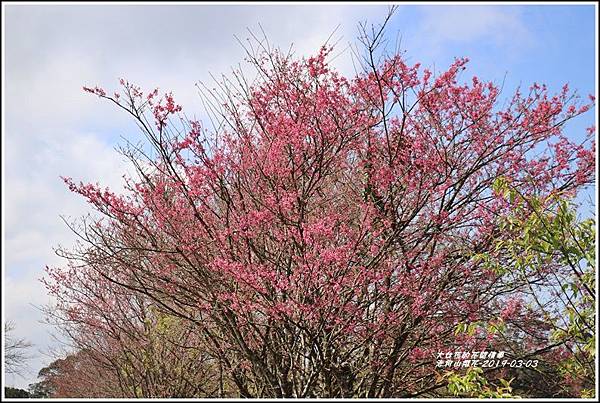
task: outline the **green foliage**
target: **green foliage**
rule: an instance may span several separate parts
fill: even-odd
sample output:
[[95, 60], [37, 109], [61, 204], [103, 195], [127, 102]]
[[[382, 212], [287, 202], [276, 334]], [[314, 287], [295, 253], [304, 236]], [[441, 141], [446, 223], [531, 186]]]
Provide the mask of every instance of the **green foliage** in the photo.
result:
[[500, 385], [495, 385], [488, 383], [487, 379], [483, 376], [483, 370], [478, 367], [471, 367], [462, 375], [453, 371], [448, 372], [443, 376], [447, 378], [447, 388], [451, 395], [455, 396], [481, 398], [513, 398], [519, 396], [513, 396], [511, 384], [512, 380], [499, 379]]
[[[561, 362], [558, 372], [570, 378], [587, 381], [593, 383], [595, 377], [592, 369], [595, 356], [595, 318], [596, 236], [594, 219], [578, 219], [575, 207], [570, 200], [559, 194], [553, 194], [544, 198], [531, 196], [526, 198], [504, 178], [500, 178], [495, 182], [493, 190], [510, 201], [512, 210], [511, 215], [501, 219], [500, 226], [503, 236], [495, 245], [495, 254], [478, 254], [473, 257], [476, 262], [482, 262], [497, 273], [503, 275], [518, 275], [528, 284], [528, 278], [549, 264], [555, 265], [555, 273], [558, 285], [557, 290], [561, 295], [561, 300], [566, 301], [561, 308], [562, 314], [558, 317], [553, 317], [543, 306], [539, 306], [540, 311], [553, 327], [549, 339], [554, 343], [562, 343], [574, 354]], [[585, 388], [581, 393], [582, 397], [590, 393]]]
[[583, 398], [587, 399], [591, 399], [595, 397], [595, 393], [594, 389], [582, 389], [581, 394], [580, 392], [580, 397]]
[[464, 322], [458, 323], [455, 329], [455, 335], [463, 334], [467, 334], [469, 336], [474, 336], [478, 330], [483, 331], [488, 334], [492, 334], [501, 333], [505, 331], [506, 327], [505, 323], [500, 319], [496, 319], [498, 320], [480, 321], [466, 323]]

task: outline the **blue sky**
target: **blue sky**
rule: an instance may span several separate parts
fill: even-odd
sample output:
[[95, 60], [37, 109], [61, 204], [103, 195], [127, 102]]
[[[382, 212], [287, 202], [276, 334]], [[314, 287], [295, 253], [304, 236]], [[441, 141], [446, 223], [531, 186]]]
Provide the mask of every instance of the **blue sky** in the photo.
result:
[[[80, 86], [100, 84], [111, 90], [122, 76], [147, 88], [156, 86], [173, 92], [188, 114], [202, 116], [202, 108], [194, 87], [197, 80], [209, 80], [209, 72], [220, 74], [242, 61], [243, 51], [233, 36], [247, 37], [247, 28], [257, 30], [260, 22], [273, 43], [287, 49], [294, 42], [297, 55], [313, 54], [337, 27], [338, 52], [355, 40], [359, 21], [381, 22], [387, 11], [386, 5], [222, 6], [78, 6], [4, 5], [4, 46], [3, 215], [3, 256], [4, 318], [17, 322], [16, 335], [27, 338], [36, 344], [30, 372], [25, 378], [6, 377], [6, 384], [23, 387], [33, 381], [38, 370], [51, 360], [44, 354], [51, 342], [50, 328], [39, 323], [42, 314], [34, 307], [50, 302], [38, 280], [45, 265], [61, 264], [51, 249], [59, 244], [70, 245], [75, 241], [58, 216], [78, 217], [89, 210], [80, 199], [66, 190], [59, 178], [63, 175], [119, 187], [122, 173], [129, 170], [114, 149], [120, 137], [137, 138], [137, 128], [127, 117], [110, 105], [82, 92]], [[595, 9], [592, 5], [478, 6], [419, 6], [401, 5], [389, 25], [388, 35], [392, 44], [398, 34], [408, 59], [441, 70], [451, 63], [454, 57], [470, 57], [468, 76], [474, 75], [500, 83], [506, 75], [505, 87], [508, 95], [520, 82], [526, 89], [534, 81], [547, 83], [551, 89], [559, 89], [566, 81], [584, 95], [595, 92]], [[577, 139], [594, 120], [591, 113], [567, 126], [567, 133]], [[347, 51], [334, 60], [334, 65], [347, 74], [352, 72], [351, 53]]]

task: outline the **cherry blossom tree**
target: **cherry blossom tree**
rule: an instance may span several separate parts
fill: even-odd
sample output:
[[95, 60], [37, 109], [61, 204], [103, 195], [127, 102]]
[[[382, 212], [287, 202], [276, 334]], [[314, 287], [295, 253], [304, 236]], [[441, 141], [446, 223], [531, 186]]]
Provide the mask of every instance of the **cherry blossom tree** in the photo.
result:
[[[542, 284], [557, 269], [553, 264], [525, 278], [498, 273], [480, 258], [511, 234], [501, 228], [502, 217], [513, 211], [516, 205], [493, 186], [500, 177], [525, 196], [546, 200], [556, 193], [569, 198], [594, 181], [595, 157], [592, 126], [584, 143], [574, 143], [565, 132], [568, 121], [588, 111], [594, 102], [581, 99], [565, 85], [556, 95], [539, 83], [506, 96], [496, 83], [465, 75], [468, 59], [457, 59], [444, 71], [435, 73], [419, 64], [408, 64], [402, 54], [385, 52], [383, 27], [371, 30], [362, 29], [360, 39], [365, 51], [358, 55], [359, 70], [354, 77], [343, 77], [327, 62], [333, 48], [325, 44], [315, 56], [299, 59], [260, 41], [248, 48], [246, 61], [255, 69], [256, 77], [237, 71], [217, 82], [216, 89], [199, 86], [212, 126], [188, 119], [172, 94], [143, 90], [125, 79], [114, 95], [97, 86], [83, 89], [114, 104], [133, 118], [148, 141], [143, 145], [127, 144], [121, 149], [136, 170], [121, 193], [64, 177], [68, 187], [88, 200], [96, 214], [70, 225], [81, 238], [77, 247], [57, 251], [68, 261], [64, 267], [49, 268], [45, 283], [60, 302], [54, 314], [73, 339], [89, 348], [141, 354], [149, 338], [145, 321], [174, 321], [173, 330], [190, 336], [179, 349], [196, 351], [189, 368], [202, 367], [211, 383], [205, 389], [185, 390], [193, 396], [292, 397], [398, 397], [437, 396], [446, 384], [436, 365], [436, 352], [459, 348], [474, 350], [505, 346], [508, 333], [494, 331], [494, 324], [525, 318], [523, 332], [509, 336], [524, 347], [517, 354], [532, 357], [559, 348], [545, 320], [520, 291], [530, 283]], [[474, 332], [460, 331], [466, 323], [486, 323]], [[155, 313], [139, 317], [141, 310]], [[145, 396], [161, 394], [147, 390]]]
[[39, 382], [29, 385], [30, 397], [37, 398], [49, 398], [64, 397], [71, 398], [78, 397], [93, 398], [104, 397], [113, 398], [122, 396], [113, 372], [99, 364], [97, 359], [85, 350], [81, 350], [57, 359], [39, 371], [38, 376]]
[[196, 328], [180, 318], [161, 312], [142, 295], [133, 294], [111, 282], [99, 280], [85, 268], [79, 268], [77, 272], [72, 272], [72, 280], [76, 287], [70, 288], [68, 292], [57, 294], [57, 304], [47, 312], [51, 322], [60, 324], [61, 330], [71, 344], [71, 353], [65, 358], [58, 358], [54, 363], [55, 370], [49, 370], [39, 374], [43, 379], [41, 385], [51, 389], [53, 397], [125, 397], [129, 398], [152, 397], [226, 396], [224, 376], [218, 377], [221, 364], [206, 353], [203, 338], [195, 333]]

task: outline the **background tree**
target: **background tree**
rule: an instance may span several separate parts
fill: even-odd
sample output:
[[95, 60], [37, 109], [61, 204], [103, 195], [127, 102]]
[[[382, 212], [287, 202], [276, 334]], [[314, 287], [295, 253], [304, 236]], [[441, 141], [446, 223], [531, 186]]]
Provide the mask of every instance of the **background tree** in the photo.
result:
[[29, 351], [32, 346], [30, 342], [23, 338], [18, 338], [14, 337], [13, 333], [15, 329], [15, 325], [13, 321], [9, 321], [4, 323], [4, 364], [6, 373], [18, 375], [22, 376], [24, 371], [28, 368], [28, 361], [32, 358]]
[[31, 397], [45, 397], [49, 398], [60, 397], [84, 397], [88, 398], [101, 397], [120, 397], [114, 376], [100, 365], [99, 366], [97, 361], [90, 358], [86, 351], [80, 351], [69, 355], [64, 358], [58, 359], [53, 362], [39, 371], [38, 377], [40, 381], [30, 385], [30, 393]]
[[[79, 374], [79, 378], [86, 377], [92, 385], [98, 377], [92, 369], [101, 370], [108, 389], [117, 396], [134, 398], [143, 397], [225, 396], [224, 382], [219, 383], [218, 372], [218, 363], [206, 354], [202, 338], [195, 334], [196, 329], [177, 317], [163, 313], [141, 296], [110, 293], [116, 289], [111, 283], [86, 283], [89, 288], [79, 294], [77, 309], [64, 305], [64, 311], [53, 311], [53, 320], [63, 324], [63, 331], [78, 352], [70, 357], [80, 362], [85, 357], [86, 370]], [[85, 397], [102, 397], [103, 389], [89, 385], [81, 389]], [[64, 367], [58, 379], [67, 381], [74, 375], [72, 370], [65, 372]], [[59, 306], [62, 306], [63, 299], [59, 299]], [[65, 396], [63, 389], [58, 395]], [[57, 313], [65, 313], [61, 318]]]

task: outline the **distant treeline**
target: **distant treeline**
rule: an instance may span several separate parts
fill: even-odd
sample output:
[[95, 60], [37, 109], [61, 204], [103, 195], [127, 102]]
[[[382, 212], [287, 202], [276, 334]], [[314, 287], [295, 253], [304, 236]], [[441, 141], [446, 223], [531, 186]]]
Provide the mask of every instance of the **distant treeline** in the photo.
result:
[[6, 398], [29, 398], [31, 397], [28, 391], [21, 389], [9, 387], [5, 387], [4, 389]]

